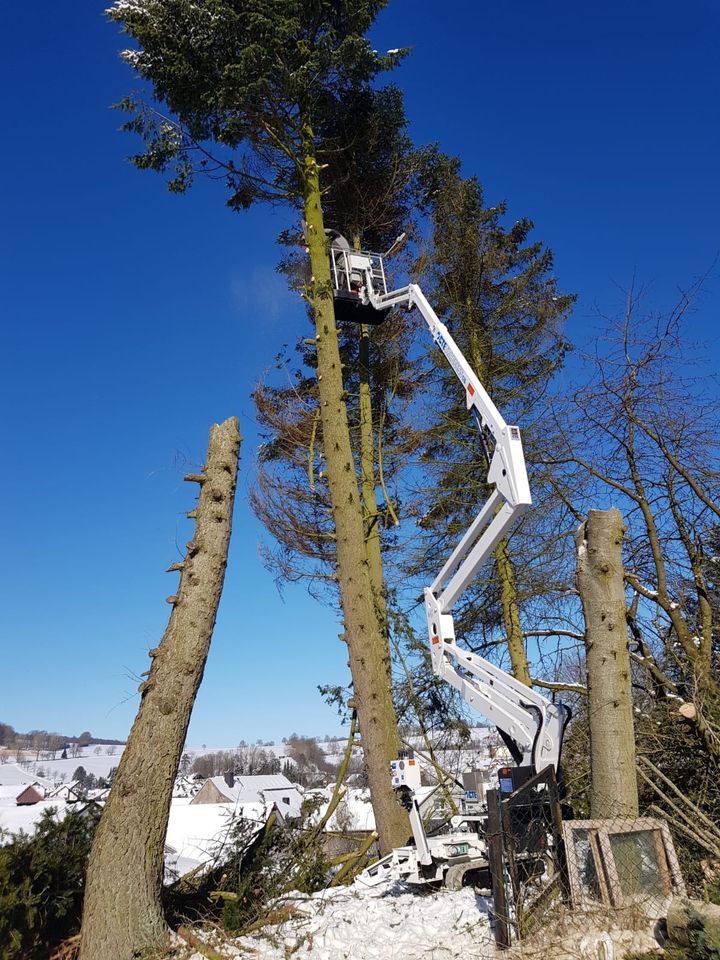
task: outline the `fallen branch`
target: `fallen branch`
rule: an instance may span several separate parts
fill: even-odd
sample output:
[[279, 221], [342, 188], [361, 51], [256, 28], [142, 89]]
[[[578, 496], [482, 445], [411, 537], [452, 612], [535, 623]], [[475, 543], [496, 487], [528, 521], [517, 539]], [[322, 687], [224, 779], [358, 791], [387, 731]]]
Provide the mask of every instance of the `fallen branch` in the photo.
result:
[[186, 942], [190, 946], [208, 960], [227, 960], [227, 958], [218, 953], [206, 944], [187, 928], [182, 926], [177, 929], [178, 936]]
[[315, 826], [309, 832], [309, 839], [317, 837], [330, 820], [346, 791], [346, 787], [343, 782], [346, 776], [352, 754], [357, 726], [357, 714], [353, 708], [351, 718], [351, 723], [343, 759], [340, 766], [334, 790], [326, 811]]
[[[367, 856], [369, 850], [378, 838], [377, 832], [373, 831], [340, 871], [332, 879], [330, 886], [337, 886], [351, 878], [354, 867], [359, 867], [363, 858]], [[359, 873], [359, 870], [354, 871]]]
[[[695, 842], [714, 855], [720, 857], [720, 847], [712, 834], [708, 834], [699, 828], [697, 824], [637, 765], [637, 773], [671, 809], [680, 820], [673, 820], [673, 826], [680, 828], [685, 833], [691, 835]], [[668, 815], [665, 810], [663, 816]]]
[[664, 774], [645, 756], [639, 756], [637, 760], [641, 761], [656, 775], [695, 813], [717, 839], [720, 843], [720, 832], [714, 822], [708, 818], [698, 806], [688, 797]]
[[266, 926], [276, 925], [297, 917], [304, 917], [308, 915], [290, 906], [284, 906], [270, 911], [243, 929], [241, 934], [245, 935], [259, 930]]
[[[682, 833], [694, 843], [699, 846], [703, 847], [710, 852], [706, 844], [697, 834], [694, 830], [689, 828], [681, 820], [672, 820], [672, 829]], [[648, 808], [648, 812], [654, 813], [663, 819], [667, 819], [667, 810], [655, 804], [651, 804]]]

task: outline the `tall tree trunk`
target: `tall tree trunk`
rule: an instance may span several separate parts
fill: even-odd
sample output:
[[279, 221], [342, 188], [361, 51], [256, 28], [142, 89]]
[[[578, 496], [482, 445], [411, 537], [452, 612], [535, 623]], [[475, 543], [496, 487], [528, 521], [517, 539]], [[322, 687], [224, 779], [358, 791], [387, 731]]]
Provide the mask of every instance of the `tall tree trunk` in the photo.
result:
[[376, 488], [374, 435], [373, 430], [373, 417], [369, 362], [369, 331], [367, 325], [362, 325], [360, 334], [361, 338], [359, 348], [359, 399], [360, 433], [359, 455], [361, 479], [361, 491], [366, 549], [370, 579], [381, 628], [387, 633], [387, 613], [379, 521], [379, 511]]
[[[359, 386], [359, 442], [360, 490], [362, 499], [366, 549], [370, 578], [381, 627], [387, 635], [387, 612], [379, 520], [379, 513], [376, 488], [374, 431], [370, 368], [370, 330], [367, 324], [361, 324], [360, 332], [358, 368]], [[353, 250], [361, 251], [361, 238], [359, 234], [353, 233]]]
[[314, 153], [312, 131], [305, 127], [304, 206], [312, 280], [308, 294], [315, 318], [318, 386], [324, 451], [336, 537], [337, 572], [353, 686], [353, 691], [380, 848], [383, 853], [405, 842], [408, 835], [407, 816], [398, 804], [390, 785], [389, 762], [397, 755], [400, 745], [390, 683], [389, 652], [386, 636], [379, 623], [365, 545], [362, 504], [351, 445], [338, 338], [331, 293], [332, 289], [322, 211], [318, 169]]
[[131, 960], [142, 953], [165, 948], [169, 932], [163, 916], [161, 895], [164, 866], [164, 848], [172, 793], [195, 697], [204, 671], [225, 574], [236, 482], [240, 436], [237, 418], [231, 418], [211, 429], [206, 466], [199, 476], [187, 477], [201, 484], [194, 534], [183, 562], [170, 567], [181, 571], [177, 594], [167, 599], [174, 606], [160, 646], [150, 652], [153, 661], [147, 680], [140, 685], [141, 703], [95, 836], [88, 867], [81, 937], [80, 960]]
[[638, 817], [638, 795], [635, 768], [635, 749], [629, 648], [627, 631], [622, 554], [622, 543], [625, 530], [622, 516], [616, 507], [606, 511], [591, 510], [576, 534], [577, 584], [585, 616], [588, 704], [590, 722], [591, 812], [592, 818]]

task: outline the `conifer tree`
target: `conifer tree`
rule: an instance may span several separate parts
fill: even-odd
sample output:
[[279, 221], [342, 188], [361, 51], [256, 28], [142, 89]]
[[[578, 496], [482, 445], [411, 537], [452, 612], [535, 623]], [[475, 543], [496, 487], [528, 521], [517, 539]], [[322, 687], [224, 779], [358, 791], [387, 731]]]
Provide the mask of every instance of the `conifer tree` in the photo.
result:
[[[523, 218], [508, 229], [504, 225], [505, 203], [487, 207], [477, 178], [462, 178], [459, 161], [436, 152], [429, 158], [423, 179], [424, 205], [432, 226], [429, 247], [417, 267], [425, 275], [433, 304], [507, 421], [521, 424], [526, 456], [531, 463], [534, 439], [530, 428], [534, 410], [569, 348], [561, 332], [575, 297], [559, 294], [552, 272], [552, 253], [539, 242], [528, 242], [533, 223]], [[426, 495], [421, 525], [427, 534], [415, 571], [426, 569], [428, 557], [448, 555], [487, 496], [487, 457], [473, 421], [469, 420], [453, 371], [439, 357], [440, 393], [436, 414], [428, 433], [425, 456], [431, 472], [432, 487]], [[456, 616], [460, 633], [471, 636], [480, 648], [494, 643], [498, 629], [504, 632], [513, 675], [529, 685], [530, 673], [521, 624], [522, 591], [507, 538], [495, 549], [495, 569], [477, 582]]]
[[364, 35], [385, 3], [380, 0], [322, 0], [309, 4], [303, 0], [246, 0], [118, 0], [109, 12], [140, 47], [123, 55], [139, 76], [152, 86], [156, 106], [129, 99], [122, 106], [133, 114], [126, 126], [146, 139], [146, 149], [134, 159], [139, 167], [170, 172], [169, 188], [183, 192], [199, 172], [224, 180], [232, 209], [243, 209], [258, 201], [285, 201], [302, 214], [306, 227], [310, 277], [303, 290], [314, 319], [315, 372], [339, 587], [354, 690], [381, 850], [387, 850], [406, 839], [406, 821], [388, 784], [387, 764], [399, 746], [387, 670], [387, 645], [375, 607], [364, 543], [363, 513], [351, 445], [338, 336], [333, 309], [322, 200], [321, 170], [335, 159], [337, 144], [325, 151], [321, 131], [343, 102], [351, 102], [380, 72], [395, 65], [403, 53], [377, 54]]
[[[253, 494], [253, 507], [281, 546], [268, 559], [286, 580], [305, 577], [333, 584], [334, 546], [329, 531], [328, 497], [318, 405], [314, 346], [300, 339], [295, 360], [282, 359], [291, 375], [291, 386], [263, 384], [255, 393], [258, 417], [267, 434], [259, 459], [259, 484]], [[413, 325], [397, 312], [383, 326], [345, 325], [339, 332], [351, 438], [360, 486], [369, 570], [381, 619], [385, 593], [381, 545], [397, 518], [397, 505], [389, 492], [400, 452], [406, 454], [414, 436], [399, 412], [412, 394], [417, 364], [408, 357]], [[394, 87], [378, 91], [365, 89], [354, 102], [343, 104], [323, 131], [323, 142], [344, 144], [326, 173], [323, 201], [328, 223], [341, 230], [357, 248], [385, 250], [401, 231], [411, 229], [410, 192], [420, 157], [404, 134], [405, 117], [401, 94]], [[302, 263], [292, 256], [282, 266], [294, 285], [302, 274]]]

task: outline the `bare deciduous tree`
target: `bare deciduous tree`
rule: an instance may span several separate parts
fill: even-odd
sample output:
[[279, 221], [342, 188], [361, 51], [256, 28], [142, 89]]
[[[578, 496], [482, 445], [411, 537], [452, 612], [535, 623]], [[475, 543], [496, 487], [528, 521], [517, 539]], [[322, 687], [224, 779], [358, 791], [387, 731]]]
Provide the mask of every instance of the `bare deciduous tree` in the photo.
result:
[[639, 295], [631, 290], [623, 319], [589, 359], [592, 372], [588, 382], [576, 391], [556, 421], [554, 465], [565, 472], [554, 490], [580, 518], [588, 506], [609, 501], [619, 505], [627, 522], [625, 579], [629, 594], [628, 612], [632, 663], [649, 697], [687, 702], [684, 716], [693, 725], [712, 756], [720, 757], [720, 687], [718, 683], [719, 624], [717, 544], [720, 525], [720, 447], [718, 439], [719, 391], [714, 377], [699, 375], [698, 362], [704, 351], [690, 342], [687, 321], [697, 286], [681, 299], [669, 313], [642, 317]]

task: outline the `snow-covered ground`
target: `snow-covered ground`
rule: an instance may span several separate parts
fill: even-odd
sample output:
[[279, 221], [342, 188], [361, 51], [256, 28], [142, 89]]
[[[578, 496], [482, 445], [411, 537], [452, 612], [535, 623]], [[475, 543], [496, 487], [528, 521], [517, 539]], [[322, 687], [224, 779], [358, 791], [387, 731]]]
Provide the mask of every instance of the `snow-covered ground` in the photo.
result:
[[52, 785], [50, 780], [37, 777], [35, 773], [15, 763], [8, 762], [0, 764], [0, 788], [5, 787], [18, 787], [18, 793], [22, 788], [22, 786], [38, 782], [49, 788]]
[[172, 801], [166, 841], [166, 868], [180, 877], [200, 864], [209, 863], [222, 856], [223, 849], [228, 842], [233, 825], [241, 818], [261, 826], [268, 815], [263, 803], [191, 804], [189, 798], [177, 798]]
[[[91, 774], [97, 778], [107, 778], [111, 769], [118, 766], [125, 745], [114, 745], [110, 747], [103, 747], [100, 754], [94, 753], [95, 747], [84, 748], [83, 755], [74, 758], [25, 762], [24, 767], [27, 773], [36, 776], [38, 771], [42, 771], [46, 779], [51, 780], [57, 783], [71, 781], [74, 773], [80, 765], [85, 769], [86, 773]], [[2, 782], [4, 765], [0, 765], [0, 782]], [[113, 749], [112, 756], [107, 753], [107, 749]]]
[[[362, 831], [375, 829], [375, 823], [374, 814], [370, 800], [369, 790], [351, 788], [346, 791], [328, 823], [326, 829], [332, 830]], [[329, 787], [322, 791], [327, 798], [327, 802], [322, 803], [317, 814], [318, 819], [325, 813], [333, 792], [333, 788]]]
[[[390, 881], [378, 887], [367, 887], [356, 881], [351, 887], [326, 890], [309, 898], [298, 895], [288, 905], [293, 909], [290, 917], [278, 925], [265, 927], [258, 933], [224, 942], [209, 940], [223, 957], [255, 957], [259, 960], [283, 960], [290, 955], [316, 960], [443, 960], [455, 958], [484, 960], [495, 956], [494, 938], [489, 921], [489, 903], [468, 888], [457, 891], [420, 892], [406, 885]], [[201, 954], [194, 953], [191, 960], [202, 960]]]
[[55, 809], [60, 817], [64, 816], [69, 806], [64, 801], [52, 800], [44, 800], [29, 806], [16, 806], [14, 799], [10, 800], [0, 798], [0, 831], [4, 832], [7, 836], [0, 835], [0, 844], [10, 839], [12, 835], [16, 834], [22, 831], [29, 834], [33, 833], [37, 824], [45, 811], [51, 808]]

